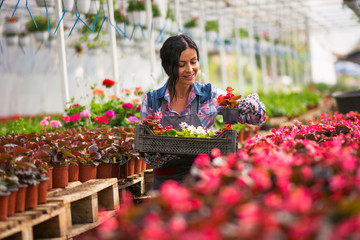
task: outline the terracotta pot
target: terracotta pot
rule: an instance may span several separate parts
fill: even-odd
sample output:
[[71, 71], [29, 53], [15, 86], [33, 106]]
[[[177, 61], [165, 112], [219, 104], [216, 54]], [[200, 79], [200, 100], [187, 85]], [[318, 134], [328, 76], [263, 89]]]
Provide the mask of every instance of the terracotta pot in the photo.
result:
[[43, 179], [45, 180], [41, 180], [38, 188], [38, 204], [42, 204], [47, 202], [47, 195], [48, 185], [49, 179]]
[[28, 209], [32, 209], [37, 207], [38, 201], [38, 192], [39, 184], [35, 185], [29, 185], [26, 190], [25, 208], [26, 210]]
[[146, 166], [148, 167], [145, 169], [152, 169], [152, 167], [151, 166], [147, 164]]
[[13, 188], [15, 189], [10, 190], [10, 193], [8, 205], [8, 209], [7, 216], [10, 217], [8, 216], [13, 216], [15, 214], [16, 198], [18, 190], [18, 188]]
[[53, 188], [63, 188], [67, 186], [68, 186], [68, 173], [69, 163], [68, 165], [58, 166], [54, 166], [52, 174], [53, 180], [52, 185], [53, 183]]
[[142, 162], [141, 158], [134, 158], [135, 163], [134, 172], [136, 174], [140, 173], [142, 170]]
[[49, 178], [48, 185], [48, 190], [51, 190], [53, 187], [53, 176], [52, 178], [53, 172], [53, 167], [51, 167], [50, 169], [49, 167], [49, 172], [45, 175]]
[[112, 176], [110, 177], [115, 178], [119, 179], [120, 175], [119, 177], [120, 171], [120, 162], [115, 162], [117, 163], [112, 163]]
[[26, 190], [28, 186], [26, 185], [20, 185], [16, 196], [15, 211], [16, 212], [22, 212], [26, 209], [25, 208]]
[[143, 157], [139, 158], [141, 159], [142, 165], [142, 171], [146, 170], [147, 169], [147, 165]]
[[128, 162], [124, 163], [124, 164], [120, 166], [120, 179], [126, 179], [128, 175]]
[[244, 131], [239, 131], [238, 136], [238, 143], [243, 143], [244, 139]]
[[245, 140], [252, 137], [252, 131], [250, 130], [245, 130], [243, 136], [244, 141], [247, 141]]
[[76, 164], [74, 164], [70, 163], [69, 167], [68, 171], [69, 169], [69, 177], [68, 181], [70, 182], [79, 181], [79, 166]]
[[112, 163], [102, 163], [97, 166], [97, 173], [96, 178], [99, 179], [111, 178], [112, 176]]
[[6, 219], [8, 214], [8, 206], [10, 193], [6, 194], [8, 195], [0, 196], [0, 221], [2, 221]]
[[79, 181], [83, 183], [91, 179], [96, 179], [97, 171], [97, 166], [92, 164], [80, 164], [79, 167]]
[[134, 172], [135, 168], [135, 159], [137, 158], [131, 158], [128, 162], [128, 176], [129, 176], [133, 175], [135, 171]]

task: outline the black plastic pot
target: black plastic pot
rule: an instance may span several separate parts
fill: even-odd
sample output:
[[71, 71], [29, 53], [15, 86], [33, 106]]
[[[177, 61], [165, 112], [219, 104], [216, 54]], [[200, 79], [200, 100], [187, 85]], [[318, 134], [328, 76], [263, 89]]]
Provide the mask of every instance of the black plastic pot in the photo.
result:
[[233, 124], [237, 123], [239, 119], [239, 115], [240, 111], [238, 108], [224, 108], [221, 111], [222, 116], [223, 114], [223, 122], [226, 124]]
[[356, 91], [343, 92], [339, 93], [334, 93], [333, 96], [336, 100], [338, 111], [340, 113], [345, 114], [351, 111], [356, 111], [360, 112], [360, 90], [356, 90]]

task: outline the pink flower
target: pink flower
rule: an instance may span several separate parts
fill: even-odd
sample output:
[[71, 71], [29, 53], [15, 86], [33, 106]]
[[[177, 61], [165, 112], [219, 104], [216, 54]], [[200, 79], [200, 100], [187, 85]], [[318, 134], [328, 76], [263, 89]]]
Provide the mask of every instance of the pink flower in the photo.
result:
[[83, 110], [80, 114], [81, 117], [91, 117], [91, 115], [90, 111], [85, 109], [86, 110]]
[[296, 213], [304, 213], [310, 211], [312, 208], [313, 202], [310, 190], [309, 190], [304, 187], [296, 187], [290, 194], [290, 195], [285, 204], [288, 209]]
[[50, 120], [50, 125], [55, 128], [62, 127], [62, 125], [60, 121], [56, 120], [52, 120], [51, 122]]
[[332, 191], [336, 191], [345, 187], [347, 183], [347, 181], [346, 177], [342, 174], [340, 175], [336, 175], [330, 179], [330, 184], [329, 182], [330, 188]]
[[190, 193], [189, 189], [180, 186], [178, 182], [171, 180], [167, 180], [160, 188], [160, 193], [165, 202], [166, 202], [173, 211], [177, 212], [181, 212], [185, 213], [191, 210], [190, 195]]
[[185, 230], [186, 230], [187, 226], [187, 223], [183, 217], [177, 216], [173, 216], [168, 222], [168, 226], [169, 230], [173, 233], [180, 233]]
[[226, 206], [229, 205], [231, 206], [239, 202], [242, 198], [242, 196], [238, 188], [230, 186], [226, 186], [220, 193], [219, 198], [220, 202]]
[[155, 113], [155, 118], [159, 120], [162, 119], [162, 113], [163, 112], [159, 111]]
[[173, 127], [172, 125], [169, 125], [165, 127], [165, 131], [167, 131], [174, 128]]
[[78, 120], [81, 120], [80, 116], [77, 114], [73, 114], [75, 115], [70, 116], [70, 121], [75, 122]]
[[201, 167], [208, 166], [210, 162], [210, 157], [206, 154], [200, 154], [195, 158], [194, 165], [197, 166]]
[[106, 116], [110, 118], [112, 118], [116, 116], [114, 111], [112, 110], [108, 110], [110, 111], [105, 112], [105, 116]]
[[130, 123], [137, 123], [138, 122], [138, 118], [134, 116], [131, 116], [126, 120]]
[[67, 123], [71, 121], [69, 116], [65, 115], [61, 117], [61, 120], [66, 122], [64, 123]]
[[267, 189], [271, 187], [271, 181], [269, 175], [267, 171], [261, 168], [254, 168], [249, 174], [249, 176], [253, 179], [256, 186], [261, 189]]
[[121, 105], [123, 106], [121, 107], [128, 109], [134, 109], [134, 105], [131, 103], [125, 103]]
[[136, 111], [139, 112], [141, 111], [141, 104], [140, 104], [136, 106]]
[[211, 156], [214, 158], [219, 157], [221, 154], [221, 152], [219, 148], [213, 148], [211, 151]]
[[44, 119], [40, 121], [40, 125], [44, 126], [48, 126], [49, 124], [48, 119], [47, 121], [44, 117]]
[[81, 105], [77, 103], [76, 103], [71, 106], [73, 107], [77, 107]]

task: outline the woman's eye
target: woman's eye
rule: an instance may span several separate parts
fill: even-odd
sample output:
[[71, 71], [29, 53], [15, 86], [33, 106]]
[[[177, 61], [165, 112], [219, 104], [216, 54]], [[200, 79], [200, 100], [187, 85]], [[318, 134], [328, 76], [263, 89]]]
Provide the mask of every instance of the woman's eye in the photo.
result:
[[184, 67], [186, 65], [179, 65], [179, 67]]

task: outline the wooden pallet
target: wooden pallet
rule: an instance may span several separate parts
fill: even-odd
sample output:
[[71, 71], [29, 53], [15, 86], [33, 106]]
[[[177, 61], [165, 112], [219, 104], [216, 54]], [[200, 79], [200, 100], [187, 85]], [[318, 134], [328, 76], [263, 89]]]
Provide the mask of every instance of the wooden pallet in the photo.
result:
[[90, 180], [82, 184], [76, 183], [69, 184], [68, 188], [62, 189], [55, 189], [48, 192], [48, 202], [40, 205], [35, 209], [16, 214], [5, 221], [0, 222], [0, 239], [30, 239], [68, 239], [85, 232], [97, 226], [104, 221], [105, 218], [99, 218], [99, 213], [102, 209], [107, 212], [104, 216], [111, 216], [119, 206], [119, 199], [118, 182], [115, 177], [110, 179], [96, 179]]

